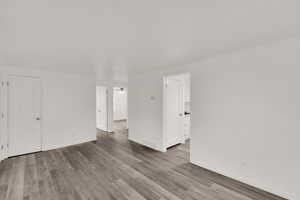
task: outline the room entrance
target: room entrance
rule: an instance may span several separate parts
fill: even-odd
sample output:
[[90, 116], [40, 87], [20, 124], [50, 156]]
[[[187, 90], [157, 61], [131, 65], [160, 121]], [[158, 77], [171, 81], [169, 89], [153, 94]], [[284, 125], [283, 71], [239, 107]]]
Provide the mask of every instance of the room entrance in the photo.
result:
[[163, 105], [163, 129], [164, 147], [167, 149], [175, 145], [180, 144], [184, 144], [189, 143], [190, 137], [190, 80], [190, 76], [189, 72], [184, 74], [180, 74], [169, 76], [164, 77], [164, 88], [163, 93], [164, 91], [163, 98], [164, 98]]
[[127, 92], [127, 88], [121, 87], [114, 87], [113, 92], [113, 131], [123, 131], [128, 128], [127, 120], [128, 120]]

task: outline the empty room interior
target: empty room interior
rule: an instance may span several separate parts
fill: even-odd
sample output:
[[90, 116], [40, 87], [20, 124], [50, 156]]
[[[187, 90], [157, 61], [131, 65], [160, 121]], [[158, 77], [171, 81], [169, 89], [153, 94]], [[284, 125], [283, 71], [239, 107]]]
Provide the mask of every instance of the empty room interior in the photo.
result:
[[129, 0], [0, 0], [0, 200], [288, 200], [300, 200], [300, 1], [292, 0]]

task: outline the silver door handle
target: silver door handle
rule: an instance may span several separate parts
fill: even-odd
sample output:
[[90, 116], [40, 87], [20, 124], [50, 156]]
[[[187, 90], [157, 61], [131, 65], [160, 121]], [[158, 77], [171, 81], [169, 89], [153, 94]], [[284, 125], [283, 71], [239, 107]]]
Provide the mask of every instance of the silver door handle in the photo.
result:
[[184, 115], [181, 113], [178, 115], [182, 117]]
[[42, 119], [39, 117], [37, 117], [36, 120], [39, 121]]

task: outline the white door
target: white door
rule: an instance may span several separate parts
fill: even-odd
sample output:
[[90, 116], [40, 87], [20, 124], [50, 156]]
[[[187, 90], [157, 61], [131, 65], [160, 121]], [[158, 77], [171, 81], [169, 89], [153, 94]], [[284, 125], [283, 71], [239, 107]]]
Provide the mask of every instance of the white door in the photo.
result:
[[9, 142], [8, 154], [10, 157], [13, 156], [35, 152], [41, 151], [41, 123], [40, 119], [41, 115], [40, 105], [41, 97], [41, 86], [40, 79], [38, 78], [19, 76], [9, 76], [8, 97], [8, 144]]
[[183, 112], [184, 108], [184, 94], [183, 90], [184, 86], [182, 81], [170, 79], [168, 79], [167, 82], [165, 93], [165, 99], [166, 97], [165, 106], [165, 119], [166, 143], [167, 147], [169, 147], [184, 142], [184, 116]]
[[105, 87], [97, 86], [96, 91], [96, 98], [97, 96], [96, 103], [96, 122], [97, 128], [102, 130], [107, 131], [107, 88]]

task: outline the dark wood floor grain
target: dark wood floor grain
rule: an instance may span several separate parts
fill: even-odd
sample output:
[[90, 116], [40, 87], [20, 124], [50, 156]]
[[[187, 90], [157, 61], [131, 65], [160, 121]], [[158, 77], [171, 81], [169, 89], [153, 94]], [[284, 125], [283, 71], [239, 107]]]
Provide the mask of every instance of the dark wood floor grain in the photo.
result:
[[0, 200], [113, 200], [284, 200], [279, 197], [199, 167], [189, 163], [189, 144], [176, 146], [170, 149], [165, 153], [158, 152], [127, 140], [127, 134], [123, 122], [118, 122], [115, 127], [115, 133], [110, 134], [99, 132], [97, 141], [82, 144], [45, 152], [11, 158], [6, 160], [0, 164]]

